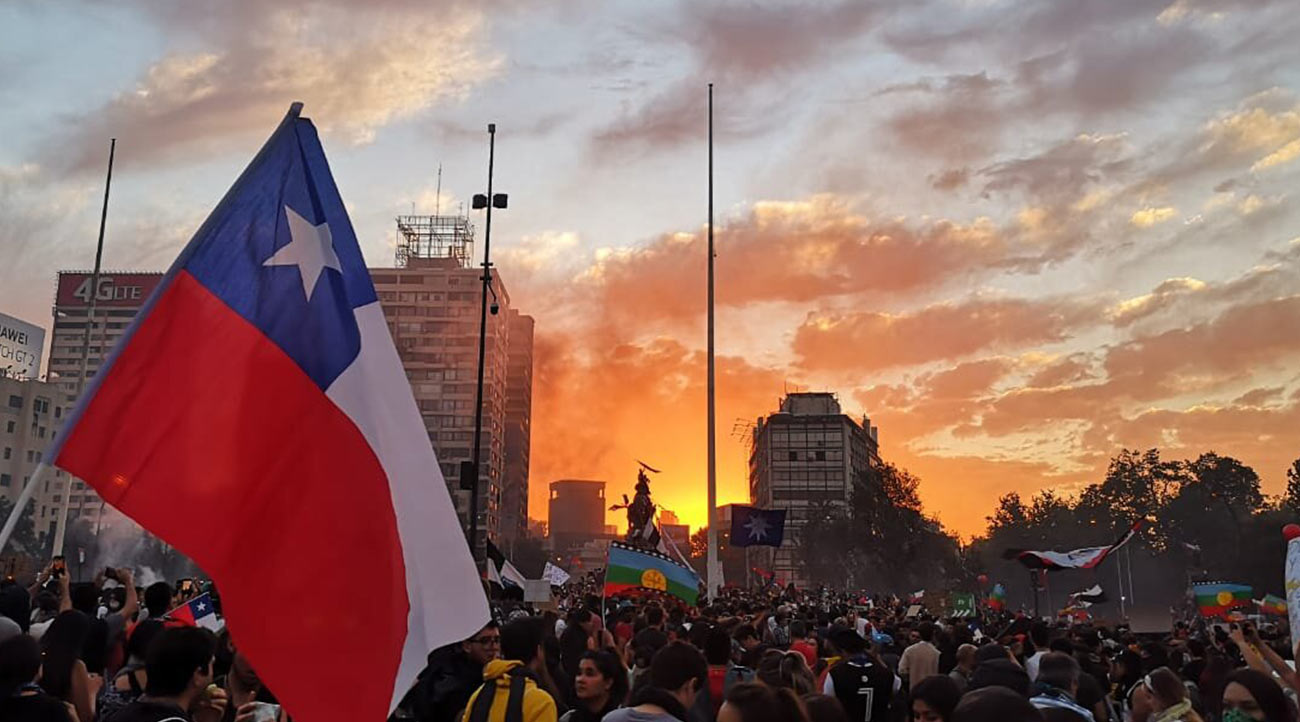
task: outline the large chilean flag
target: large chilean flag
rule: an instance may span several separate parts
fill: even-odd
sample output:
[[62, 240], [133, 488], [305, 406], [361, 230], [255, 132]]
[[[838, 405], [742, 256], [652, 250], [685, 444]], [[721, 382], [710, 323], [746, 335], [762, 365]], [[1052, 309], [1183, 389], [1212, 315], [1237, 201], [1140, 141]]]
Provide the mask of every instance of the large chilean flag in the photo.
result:
[[473, 635], [490, 616], [481, 584], [351, 226], [314, 128], [297, 103], [180, 255], [84, 395], [51, 454], [56, 465], [89, 482], [109, 503], [194, 559], [217, 582], [232, 637], [296, 720], [383, 720], [412, 684], [432, 648]]

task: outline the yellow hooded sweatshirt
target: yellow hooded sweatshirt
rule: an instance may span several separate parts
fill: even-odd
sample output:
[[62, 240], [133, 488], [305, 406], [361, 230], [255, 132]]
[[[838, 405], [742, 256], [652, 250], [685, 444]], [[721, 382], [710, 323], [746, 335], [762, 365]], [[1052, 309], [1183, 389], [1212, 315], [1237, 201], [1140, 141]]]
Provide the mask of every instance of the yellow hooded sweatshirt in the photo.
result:
[[[519, 661], [492, 660], [484, 668], [484, 686], [475, 691], [471, 697], [464, 713], [463, 722], [471, 722], [475, 705], [487, 684], [495, 683], [495, 690], [486, 722], [506, 722], [507, 707], [513, 678], [509, 671], [524, 665]], [[522, 705], [522, 719], [517, 722], [557, 722], [557, 710], [555, 702], [549, 693], [542, 689], [530, 678], [525, 678]]]

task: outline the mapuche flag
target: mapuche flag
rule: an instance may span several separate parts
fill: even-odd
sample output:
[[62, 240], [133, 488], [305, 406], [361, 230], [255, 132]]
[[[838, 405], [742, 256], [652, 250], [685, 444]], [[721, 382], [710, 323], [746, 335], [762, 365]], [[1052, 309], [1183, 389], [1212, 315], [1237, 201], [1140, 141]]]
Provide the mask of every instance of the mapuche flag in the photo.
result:
[[1076, 549], [1068, 552], [1009, 549], [1004, 552], [1003, 558], [1019, 560], [1025, 566], [1032, 569], [1044, 569], [1049, 571], [1068, 569], [1088, 569], [1097, 567], [1111, 554], [1129, 542], [1140, 528], [1140, 522], [1135, 524], [1111, 545]]
[[692, 570], [667, 556], [660, 553], [636, 548], [617, 542], [611, 542], [609, 551], [603, 595], [607, 597], [622, 592], [639, 589], [665, 592], [684, 600], [690, 604], [695, 604], [699, 593], [699, 578]]
[[1230, 610], [1250, 607], [1253, 603], [1251, 587], [1246, 585], [1217, 583], [1194, 584], [1192, 590], [1197, 605], [1203, 617], [1221, 617], [1225, 618]]
[[[89, 482], [104, 499], [198, 563], [218, 584], [231, 637], [297, 720], [385, 719], [413, 683], [431, 649], [470, 636], [490, 618], [487, 601], [351, 224], [314, 127], [296, 104], [179, 256], [90, 385], [50, 453], [55, 465]], [[344, 695], [321, 694], [321, 690], [348, 689]]]

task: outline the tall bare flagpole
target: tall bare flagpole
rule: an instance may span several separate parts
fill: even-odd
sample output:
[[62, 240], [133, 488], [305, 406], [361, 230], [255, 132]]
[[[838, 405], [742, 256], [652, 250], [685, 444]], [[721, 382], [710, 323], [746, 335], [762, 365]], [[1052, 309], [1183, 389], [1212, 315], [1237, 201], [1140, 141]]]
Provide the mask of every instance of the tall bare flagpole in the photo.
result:
[[[90, 296], [87, 321], [83, 337], [83, 345], [80, 369], [76, 395], [79, 400], [84, 389], [88, 372], [89, 345], [91, 340], [91, 329], [95, 321], [95, 317], [104, 238], [116, 139], [112, 138], [110, 145], [110, 154], [94, 265], [90, 283]], [[62, 502], [60, 507], [53, 547], [53, 556], [62, 555], [71, 493], [72, 477], [70, 473], [66, 478], [62, 491]], [[100, 354], [102, 363], [106, 355], [101, 343]]]
[[707, 312], [707, 504], [708, 543], [707, 558], [708, 598], [712, 600], [721, 581], [718, 550], [716, 471], [715, 406], [714, 303], [714, 221], [713, 196], [713, 83], [708, 84], [708, 271]]

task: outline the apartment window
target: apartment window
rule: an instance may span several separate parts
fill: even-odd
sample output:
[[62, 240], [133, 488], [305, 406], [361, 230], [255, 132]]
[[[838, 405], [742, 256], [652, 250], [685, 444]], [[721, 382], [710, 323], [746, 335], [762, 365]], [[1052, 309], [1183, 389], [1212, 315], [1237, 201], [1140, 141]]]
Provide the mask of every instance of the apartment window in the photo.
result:
[[41, 425], [38, 430], [38, 437], [44, 439], [46, 436], [47, 428]]
[[22, 408], [22, 402], [23, 400], [21, 396], [14, 395], [10, 395], [8, 402], [8, 407], [18, 409]]
[[12, 475], [5, 473], [0, 474], [0, 487], [7, 487], [11, 486], [12, 482]]
[[795, 451], [788, 451], [788, 461], [798, 461], [798, 453]]
[[7, 460], [11, 459], [12, 451], [11, 447], [5, 447], [3, 453], [3, 460]]
[[7, 424], [6, 429], [7, 433], [14, 433], [16, 426], [15, 421], [10, 420]]

